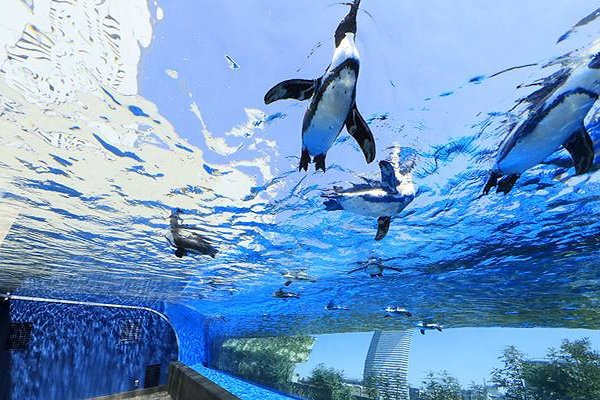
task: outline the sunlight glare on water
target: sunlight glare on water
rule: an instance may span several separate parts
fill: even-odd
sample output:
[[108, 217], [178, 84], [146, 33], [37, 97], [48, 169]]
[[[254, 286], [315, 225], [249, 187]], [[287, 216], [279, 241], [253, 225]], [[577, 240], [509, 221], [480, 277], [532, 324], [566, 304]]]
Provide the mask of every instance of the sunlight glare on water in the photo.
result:
[[[344, 130], [327, 154], [327, 172], [299, 171], [302, 120], [307, 104], [291, 100], [265, 105], [262, 97], [276, 83], [291, 78], [314, 79], [322, 75], [331, 59], [334, 31], [349, 7], [315, 0], [281, 1], [223, 1], [209, 4], [132, 1], [81, 2], [8, 0], [8, 11], [0, 16], [0, 182], [2, 186], [0, 225], [0, 286], [21, 291], [69, 296], [116, 297], [129, 302], [163, 301], [186, 304], [214, 317], [215, 332], [288, 333], [379, 329], [406, 326], [410, 320], [379, 318], [387, 306], [405, 306], [421, 319], [443, 321], [445, 326], [551, 326], [597, 328], [600, 273], [597, 264], [600, 207], [598, 171], [576, 176], [568, 153], [562, 149], [523, 174], [509, 194], [481, 195], [498, 148], [512, 126], [531, 110], [516, 102], [536, 90], [530, 84], [559, 70], [589, 60], [600, 30], [597, 20], [574, 30], [565, 41], [556, 42], [572, 25], [598, 7], [595, 1], [522, 2], [514, 0], [485, 5], [466, 0], [405, 2], [363, 0], [358, 18], [357, 45], [361, 57], [356, 102], [376, 139], [377, 161], [368, 165], [357, 143]], [[380, 184], [379, 160], [394, 160], [412, 176], [417, 196], [392, 222], [386, 238], [376, 242], [377, 218], [340, 211], [326, 211], [322, 195], [336, 187], [349, 189], [354, 184]], [[218, 250], [215, 257], [187, 254], [179, 259], [169, 243], [170, 217], [177, 208], [184, 228], [202, 236]], [[295, 280], [287, 289], [301, 297], [282, 300], [271, 295], [286, 282], [283, 274], [302, 270], [315, 279]], [[391, 269], [376, 279], [362, 272], [346, 273], [375, 256]], [[538, 64], [492, 77], [495, 72], [525, 64]], [[326, 310], [331, 300], [341, 308]]]

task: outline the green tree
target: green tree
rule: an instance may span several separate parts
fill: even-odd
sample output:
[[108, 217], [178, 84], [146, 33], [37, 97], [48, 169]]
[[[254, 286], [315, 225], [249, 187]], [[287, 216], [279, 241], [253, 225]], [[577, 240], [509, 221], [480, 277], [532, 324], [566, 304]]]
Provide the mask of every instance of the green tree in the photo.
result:
[[504, 367], [495, 369], [492, 374], [492, 381], [497, 385], [505, 390], [507, 400], [579, 400], [600, 399], [600, 353], [593, 351], [588, 338], [572, 341], [565, 340], [558, 350], [548, 348], [547, 360], [539, 362], [525, 361], [522, 354], [513, 345], [506, 348], [500, 358], [504, 362]]
[[515, 346], [508, 346], [503, 352], [499, 359], [503, 363], [503, 367], [492, 370], [492, 382], [505, 391], [506, 400], [524, 400], [528, 399], [527, 394], [527, 390], [525, 387], [525, 364], [522, 353], [518, 351]]
[[333, 368], [327, 368], [322, 364], [320, 364], [313, 369], [310, 376], [304, 381], [314, 389], [309, 397], [313, 400], [353, 400], [354, 398], [349, 387], [343, 384], [343, 371], [339, 371]]
[[379, 392], [378, 387], [381, 382], [381, 378], [378, 376], [369, 376], [363, 381], [363, 385], [365, 388], [367, 397], [374, 399], [378, 398], [379, 394]]
[[458, 380], [450, 375], [445, 371], [440, 372], [442, 373], [435, 374], [431, 371], [427, 376], [420, 390], [420, 400], [461, 400], [461, 388]]
[[395, 373], [390, 373], [389, 371], [384, 375], [373, 375], [368, 377], [362, 382], [366, 390], [365, 391], [366, 396], [372, 399], [388, 400], [400, 397], [402, 393], [407, 392], [409, 389], [407, 384], [399, 385], [399, 382], [403, 381], [403, 377], [399, 374]]
[[531, 398], [537, 400], [579, 400], [600, 399], [600, 354], [592, 349], [588, 338], [572, 341], [564, 340], [559, 350], [549, 349], [547, 354], [548, 362], [526, 363], [525, 370], [525, 377], [531, 393]]
[[476, 383], [472, 382], [471, 383], [468, 390], [471, 392], [471, 400], [487, 400], [488, 398], [488, 390], [482, 385], [474, 384]]
[[296, 364], [307, 361], [315, 341], [314, 337], [304, 336], [297, 336], [289, 337], [283, 336], [281, 337], [238, 339], [230, 339], [224, 342], [215, 356], [214, 366], [219, 369], [227, 371], [246, 379], [285, 391], [289, 390], [289, 386]]

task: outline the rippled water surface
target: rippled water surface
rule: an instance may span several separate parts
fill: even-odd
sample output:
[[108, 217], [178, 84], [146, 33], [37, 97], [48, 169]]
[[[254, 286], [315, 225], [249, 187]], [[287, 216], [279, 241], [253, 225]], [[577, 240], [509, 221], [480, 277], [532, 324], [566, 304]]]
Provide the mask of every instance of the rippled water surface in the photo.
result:
[[[322, 195], [331, 189], [380, 180], [377, 162], [367, 164], [357, 145], [344, 130], [327, 155], [328, 172], [298, 171], [302, 118], [307, 104], [290, 100], [264, 105], [263, 96], [272, 85], [287, 78], [318, 78], [331, 60], [334, 30], [348, 7], [316, 0], [188, 2], [105, 1], [100, 2], [8, 0], [9, 11], [0, 15], [0, 163], [1, 205], [0, 288], [55, 295], [115, 297], [130, 302], [163, 301], [181, 303], [215, 317], [212, 322], [221, 330], [286, 333], [376, 329], [434, 320], [449, 326], [556, 326], [598, 328], [600, 224], [600, 175], [597, 171], [576, 177], [567, 151], [561, 150], [525, 173], [510, 194], [481, 195], [499, 144], [526, 110], [518, 101], [537, 88], [528, 85], [590, 55], [600, 31], [597, 20], [579, 28], [557, 45], [557, 38], [598, 6], [595, 1], [508, 1], [486, 5], [464, 0], [407, 2], [363, 0], [358, 19], [357, 45], [362, 59], [356, 102], [376, 138], [377, 161], [389, 158], [411, 167], [416, 199], [393, 221], [386, 239], [374, 242], [377, 220], [343, 211], [325, 211]], [[165, 236], [170, 232], [169, 216], [177, 208], [186, 227], [203, 235], [219, 250], [215, 258], [190, 254], [178, 259]], [[282, 273], [304, 269], [316, 282], [296, 281], [284, 289], [301, 297], [284, 300], [271, 295], [285, 283]], [[346, 274], [372, 256], [401, 271], [386, 271], [380, 279], [362, 273]], [[414, 320], [380, 318], [386, 306], [407, 306], [415, 316]], [[536, 65], [489, 77], [500, 70], [526, 64]], [[325, 310], [330, 301], [345, 309]]]

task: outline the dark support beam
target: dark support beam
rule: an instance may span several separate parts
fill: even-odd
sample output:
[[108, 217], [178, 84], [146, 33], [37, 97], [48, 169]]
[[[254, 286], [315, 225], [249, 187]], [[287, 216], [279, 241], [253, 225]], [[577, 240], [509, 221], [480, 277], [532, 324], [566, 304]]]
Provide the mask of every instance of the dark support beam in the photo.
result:
[[240, 399], [180, 362], [171, 362], [169, 369], [169, 373], [168, 377], [167, 390], [174, 400], [196, 400], [200, 399], [211, 400], [238, 400]]
[[0, 399], [11, 399], [11, 391], [12, 387], [11, 376], [11, 355], [8, 346], [9, 342], [10, 326], [11, 322], [10, 317], [10, 300], [0, 297]]

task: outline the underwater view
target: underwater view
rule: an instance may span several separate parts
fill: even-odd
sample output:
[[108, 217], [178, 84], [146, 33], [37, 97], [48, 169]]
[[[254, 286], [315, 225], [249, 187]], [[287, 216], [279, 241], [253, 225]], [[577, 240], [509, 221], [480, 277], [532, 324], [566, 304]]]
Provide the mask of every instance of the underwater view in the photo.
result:
[[269, 0], [178, 1], [147, 0], [1, 0], [0, 34], [0, 399], [201, 399], [600, 400], [600, 3], [590, 0], [515, 1]]

